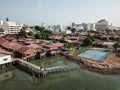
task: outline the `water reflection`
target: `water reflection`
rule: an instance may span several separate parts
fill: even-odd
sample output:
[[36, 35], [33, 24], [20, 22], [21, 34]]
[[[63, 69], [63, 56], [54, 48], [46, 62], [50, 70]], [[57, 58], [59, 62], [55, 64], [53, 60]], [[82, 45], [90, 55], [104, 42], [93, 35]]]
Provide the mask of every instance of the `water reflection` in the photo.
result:
[[7, 72], [1, 73], [0, 76], [0, 82], [10, 79], [13, 77], [13, 71], [9, 71]]
[[[79, 69], [81, 70], [76, 70], [64, 73], [65, 72], [52, 75], [54, 74], [47, 76], [49, 77], [43, 78], [36, 78], [23, 71], [19, 69], [15, 68], [15, 69], [8, 71], [7, 69], [7, 72], [0, 74], [0, 81], [3, 81], [3, 82], [0, 83], [0, 90], [120, 90], [120, 76], [118, 75], [114, 76], [106, 75], [102, 75], [95, 73], [90, 72], [85, 70]], [[31, 62], [37, 65], [44, 64], [45, 67], [50, 67], [58, 65], [70, 65], [72, 67], [78, 66], [76, 64], [67, 60], [63, 57], [48, 57], [50, 58], [46, 58], [39, 60], [35, 60]], [[4, 79], [8, 81], [4, 83]], [[13, 76], [14, 74], [14, 78], [12, 78]]]

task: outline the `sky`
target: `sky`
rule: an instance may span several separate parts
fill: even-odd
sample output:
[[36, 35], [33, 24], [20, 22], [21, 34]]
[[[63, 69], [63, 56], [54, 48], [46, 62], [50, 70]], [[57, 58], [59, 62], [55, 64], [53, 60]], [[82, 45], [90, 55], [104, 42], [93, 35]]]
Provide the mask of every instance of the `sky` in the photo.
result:
[[30, 25], [39, 25], [42, 23], [49, 24], [49, 25], [53, 24], [57, 25], [58, 24], [65, 25], [69, 25], [73, 22], [78, 23], [94, 23], [101, 19], [105, 19], [107, 20], [115, 26], [120, 26], [120, 0], [0, 0], [0, 19], [5, 20], [6, 17], [8, 17], [10, 21], [15, 21], [19, 23]]

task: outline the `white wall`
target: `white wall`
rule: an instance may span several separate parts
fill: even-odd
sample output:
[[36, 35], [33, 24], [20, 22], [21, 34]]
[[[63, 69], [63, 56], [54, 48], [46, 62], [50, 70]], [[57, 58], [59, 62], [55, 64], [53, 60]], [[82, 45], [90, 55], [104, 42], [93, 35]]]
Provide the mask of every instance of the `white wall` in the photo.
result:
[[67, 34], [71, 34], [72, 33], [71, 30], [66, 30], [65, 34], [66, 33]]
[[[5, 22], [4, 21], [2, 26], [3, 30], [8, 30], [8, 33], [11, 34], [18, 34], [19, 33], [21, 28], [22, 28], [22, 25], [18, 24], [20, 25], [16, 25], [12, 24], [14, 25], [9, 25], [9, 23]], [[11, 26], [12, 26], [12, 27], [11, 28]]]
[[[12, 62], [11, 57], [11, 55], [4, 55], [0, 57], [0, 65]], [[6, 59], [6, 60], [5, 61], [5, 59]]]
[[8, 30], [8, 34], [9, 32], [9, 25], [5, 22], [4, 21], [2, 26], [3, 30]]

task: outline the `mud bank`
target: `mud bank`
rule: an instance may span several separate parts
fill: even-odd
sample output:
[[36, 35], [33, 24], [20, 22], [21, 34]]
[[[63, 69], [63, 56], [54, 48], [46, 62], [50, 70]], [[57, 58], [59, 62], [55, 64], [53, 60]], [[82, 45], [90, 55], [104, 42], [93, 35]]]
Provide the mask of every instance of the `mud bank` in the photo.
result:
[[120, 62], [116, 61], [117, 62], [107, 63], [101, 63], [103, 62], [94, 63], [88, 62], [88, 60], [84, 58], [82, 58], [78, 56], [74, 56], [62, 53], [61, 54], [63, 55], [68, 59], [75, 62], [76, 63], [83, 69], [84, 69], [94, 72], [107, 75], [116, 75], [120, 74]]

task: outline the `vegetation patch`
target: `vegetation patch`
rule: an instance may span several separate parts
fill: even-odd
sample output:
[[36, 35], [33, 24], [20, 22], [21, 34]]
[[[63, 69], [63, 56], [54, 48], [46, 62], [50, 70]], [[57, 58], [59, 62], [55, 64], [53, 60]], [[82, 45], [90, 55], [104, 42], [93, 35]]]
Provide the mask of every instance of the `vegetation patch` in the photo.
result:
[[78, 56], [78, 55], [83, 53], [89, 50], [88, 48], [83, 48], [79, 50], [76, 49], [72, 50], [71, 49], [68, 53], [71, 55]]

